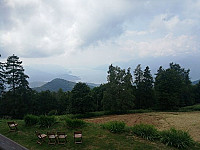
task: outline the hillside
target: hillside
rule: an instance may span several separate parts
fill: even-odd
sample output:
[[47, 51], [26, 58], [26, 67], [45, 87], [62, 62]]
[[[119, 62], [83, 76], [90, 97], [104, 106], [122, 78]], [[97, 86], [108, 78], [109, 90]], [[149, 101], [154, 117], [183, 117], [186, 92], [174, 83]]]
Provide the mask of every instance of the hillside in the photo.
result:
[[[77, 82], [68, 81], [63, 79], [57, 78], [53, 80], [49, 82], [48, 82], [45, 84], [39, 87], [32, 88], [35, 90], [39, 92], [48, 90], [51, 91], [55, 91], [55, 92], [59, 90], [60, 88], [64, 91], [71, 91], [75, 85], [76, 83]], [[91, 88], [95, 88], [93, 87], [100, 86], [98, 84], [90, 83], [85, 83]]]
[[76, 83], [74, 82], [69, 81], [62, 79], [57, 78], [45, 84], [40, 87], [32, 88], [35, 90], [39, 92], [48, 90], [51, 91], [58, 91], [60, 88], [64, 91], [70, 91], [72, 90]]

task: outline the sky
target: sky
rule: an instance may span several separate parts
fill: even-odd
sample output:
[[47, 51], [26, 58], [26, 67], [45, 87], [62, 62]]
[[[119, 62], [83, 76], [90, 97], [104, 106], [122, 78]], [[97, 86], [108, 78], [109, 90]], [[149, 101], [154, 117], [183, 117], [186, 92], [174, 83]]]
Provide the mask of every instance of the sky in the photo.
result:
[[[135, 68], [135, 65], [147, 60], [151, 64], [163, 63], [162, 60], [166, 61], [181, 60], [190, 62], [189, 57], [194, 61], [200, 58], [200, 41], [200, 0], [0, 0], [0, 47], [1, 61], [13, 54], [19, 56], [22, 61], [25, 68], [35, 68], [56, 73], [68, 73], [79, 77], [85, 82], [101, 83], [106, 82], [106, 78], [108, 67], [111, 63], [122, 66]], [[193, 67], [194, 64], [188, 65], [185, 63], [186, 67]], [[193, 75], [191, 78], [195, 79], [199, 77]]]

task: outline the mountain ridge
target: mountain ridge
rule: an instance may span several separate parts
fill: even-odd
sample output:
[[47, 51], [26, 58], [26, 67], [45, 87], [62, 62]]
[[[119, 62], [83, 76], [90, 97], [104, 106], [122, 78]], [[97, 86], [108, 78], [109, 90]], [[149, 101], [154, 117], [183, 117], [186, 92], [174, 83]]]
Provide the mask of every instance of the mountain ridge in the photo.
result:
[[[48, 91], [54, 92], [52, 91], [56, 92], [60, 89], [62, 89], [64, 92], [71, 91], [76, 84], [76, 82], [69, 81], [64, 79], [58, 78], [53, 79], [52, 81], [48, 82], [45, 84], [39, 87], [32, 88], [38, 92], [45, 91], [50, 90]], [[98, 84], [90, 83], [85, 83], [91, 88], [95, 88], [93, 87], [100, 86]]]

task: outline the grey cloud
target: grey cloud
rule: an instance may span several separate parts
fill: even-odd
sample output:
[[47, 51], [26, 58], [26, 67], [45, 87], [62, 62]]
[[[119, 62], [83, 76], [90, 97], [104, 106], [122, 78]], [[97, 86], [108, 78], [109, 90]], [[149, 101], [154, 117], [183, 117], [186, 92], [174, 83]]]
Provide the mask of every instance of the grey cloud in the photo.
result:
[[[2, 0], [0, 3], [0, 49], [2, 55], [7, 55], [14, 52], [18, 55], [25, 57], [48, 57], [54, 55], [60, 55], [81, 49], [84, 50], [93, 45], [97, 47], [99, 42], [107, 43], [105, 42], [113, 39], [113, 41], [123, 35], [126, 31], [130, 30], [138, 31], [142, 30], [146, 31], [154, 29], [154, 34], [152, 37], [156, 35], [156, 38], [165, 36], [171, 32], [178, 36], [183, 34], [190, 35], [195, 34], [200, 32], [199, 27], [199, 21], [195, 20], [199, 17], [199, 9], [195, 6], [199, 3], [193, 0], [189, 6], [187, 1], [178, 1], [174, 0], [168, 1], [133, 1], [132, 0], [128, 1], [121, 0], [117, 1], [112, 0], [92, 1], [94, 0], [82, 1], [64, 1], [60, 0], [56, 1], [51, 0], [47, 1], [34, 0], [32, 1], [17, 1], [7, 0], [9, 1]], [[178, 21], [174, 27], [170, 29], [166, 27], [173, 21], [174, 17], [178, 17]], [[167, 14], [165, 18], [159, 18], [161, 14]]]
[[11, 14], [10, 12], [10, 8], [9, 7], [5, 5], [4, 1], [1, 0], [0, 3], [0, 30], [6, 30], [10, 28], [12, 24], [12, 22], [10, 18]]

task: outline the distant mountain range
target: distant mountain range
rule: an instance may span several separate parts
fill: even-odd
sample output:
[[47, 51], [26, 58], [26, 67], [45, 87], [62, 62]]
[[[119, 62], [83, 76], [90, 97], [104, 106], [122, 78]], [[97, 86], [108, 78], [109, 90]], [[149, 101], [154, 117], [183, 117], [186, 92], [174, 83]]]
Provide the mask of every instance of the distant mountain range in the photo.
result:
[[[76, 83], [77, 82], [68, 81], [63, 79], [57, 78], [53, 80], [49, 82], [48, 82], [43, 85], [42, 86], [33, 88], [35, 90], [39, 92], [43, 91], [47, 91], [47, 90], [51, 91], [55, 91], [56, 92], [60, 89], [61, 89], [66, 92], [67, 91], [71, 91], [75, 85]], [[99, 86], [98, 84], [90, 83], [85, 83], [91, 88], [93, 88]]]
[[195, 85], [199, 83], [200, 81], [200, 80], [195, 80], [197, 81], [193, 81], [192, 84]]

